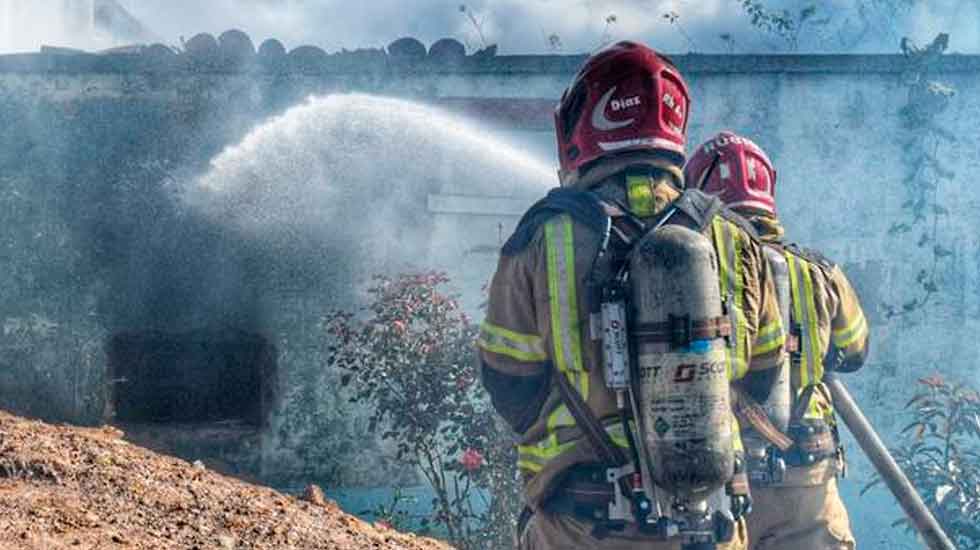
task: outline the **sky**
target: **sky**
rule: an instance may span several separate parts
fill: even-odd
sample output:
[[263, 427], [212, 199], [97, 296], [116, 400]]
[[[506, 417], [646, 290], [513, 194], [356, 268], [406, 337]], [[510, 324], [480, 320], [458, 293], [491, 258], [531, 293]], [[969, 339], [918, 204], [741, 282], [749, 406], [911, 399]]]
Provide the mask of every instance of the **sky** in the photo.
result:
[[[429, 44], [442, 37], [458, 38], [472, 50], [494, 42], [502, 53], [581, 53], [590, 51], [613, 39], [641, 39], [664, 51], [676, 53], [768, 53], [792, 51], [834, 53], [897, 52], [900, 39], [906, 35], [921, 43], [929, 42], [939, 31], [951, 33], [950, 51], [980, 54], [980, 0], [373, 0], [0, 0], [0, 51], [33, 51], [43, 44], [95, 49], [121, 45], [120, 40], [104, 33], [86, 31], [85, 22], [68, 22], [65, 13], [75, 12], [75, 20], [98, 2], [116, 1], [152, 31], [154, 39], [174, 46], [199, 32], [219, 33], [233, 27], [249, 32], [256, 44], [269, 37], [279, 38], [290, 48], [309, 43], [330, 51], [384, 46], [400, 36], [414, 36]], [[745, 4], [762, 5], [768, 14], [788, 14], [793, 29], [783, 33], [766, 31], [753, 26]]]

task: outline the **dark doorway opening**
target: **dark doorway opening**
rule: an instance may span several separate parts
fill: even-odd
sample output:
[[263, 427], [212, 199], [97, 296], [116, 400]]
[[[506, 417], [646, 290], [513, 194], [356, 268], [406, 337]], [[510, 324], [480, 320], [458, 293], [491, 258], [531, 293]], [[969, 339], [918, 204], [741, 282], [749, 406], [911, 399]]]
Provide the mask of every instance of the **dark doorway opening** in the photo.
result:
[[114, 420], [124, 423], [204, 423], [228, 421], [259, 427], [264, 424], [275, 396], [276, 358], [274, 347], [261, 335], [240, 331], [213, 331], [203, 330], [174, 334], [155, 332], [136, 332], [118, 333], [111, 338], [108, 348], [109, 369]]

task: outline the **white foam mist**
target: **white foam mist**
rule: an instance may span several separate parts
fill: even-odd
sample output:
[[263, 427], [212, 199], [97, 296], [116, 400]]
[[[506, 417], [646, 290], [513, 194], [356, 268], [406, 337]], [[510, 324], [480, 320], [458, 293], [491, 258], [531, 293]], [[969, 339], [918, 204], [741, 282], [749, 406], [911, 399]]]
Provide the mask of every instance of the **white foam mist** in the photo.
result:
[[429, 195], [442, 193], [519, 198], [529, 204], [557, 181], [552, 167], [492, 136], [486, 129], [435, 108], [408, 101], [360, 94], [342, 94], [313, 98], [256, 128], [238, 144], [227, 149], [212, 160], [209, 171], [187, 189], [186, 200], [217, 222], [240, 231], [252, 239], [270, 241], [277, 249], [289, 251], [297, 242], [322, 243], [335, 252], [346, 251], [365, 269], [388, 270], [409, 263], [421, 268], [433, 237], [432, 214], [427, 207]]

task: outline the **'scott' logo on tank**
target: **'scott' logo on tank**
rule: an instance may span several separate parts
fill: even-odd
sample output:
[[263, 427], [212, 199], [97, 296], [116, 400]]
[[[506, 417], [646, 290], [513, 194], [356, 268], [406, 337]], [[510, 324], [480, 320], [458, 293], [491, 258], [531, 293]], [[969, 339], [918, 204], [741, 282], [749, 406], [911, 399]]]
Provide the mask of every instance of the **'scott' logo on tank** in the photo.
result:
[[[666, 367], [673, 372], [673, 382], [682, 383], [706, 380], [713, 378], [726, 376], [726, 368], [724, 363], [713, 361], [708, 361], [699, 363], [685, 363], [676, 365], [672, 368]], [[639, 375], [641, 379], [650, 379], [657, 380], [660, 375], [661, 371], [666, 370], [664, 365], [652, 365], [639, 367]]]

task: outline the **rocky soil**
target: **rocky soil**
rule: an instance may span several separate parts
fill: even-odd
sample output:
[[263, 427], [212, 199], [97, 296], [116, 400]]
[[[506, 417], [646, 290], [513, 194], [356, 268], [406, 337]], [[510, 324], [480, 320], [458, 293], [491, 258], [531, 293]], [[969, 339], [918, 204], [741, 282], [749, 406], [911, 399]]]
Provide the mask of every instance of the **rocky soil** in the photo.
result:
[[0, 549], [58, 550], [63, 549], [353, 549], [448, 550], [446, 544], [369, 524], [345, 513], [316, 490], [310, 490], [306, 499], [295, 498], [207, 470], [201, 465], [157, 454], [126, 442], [119, 430], [111, 427], [96, 429], [56, 426], [25, 420], [0, 411]]

